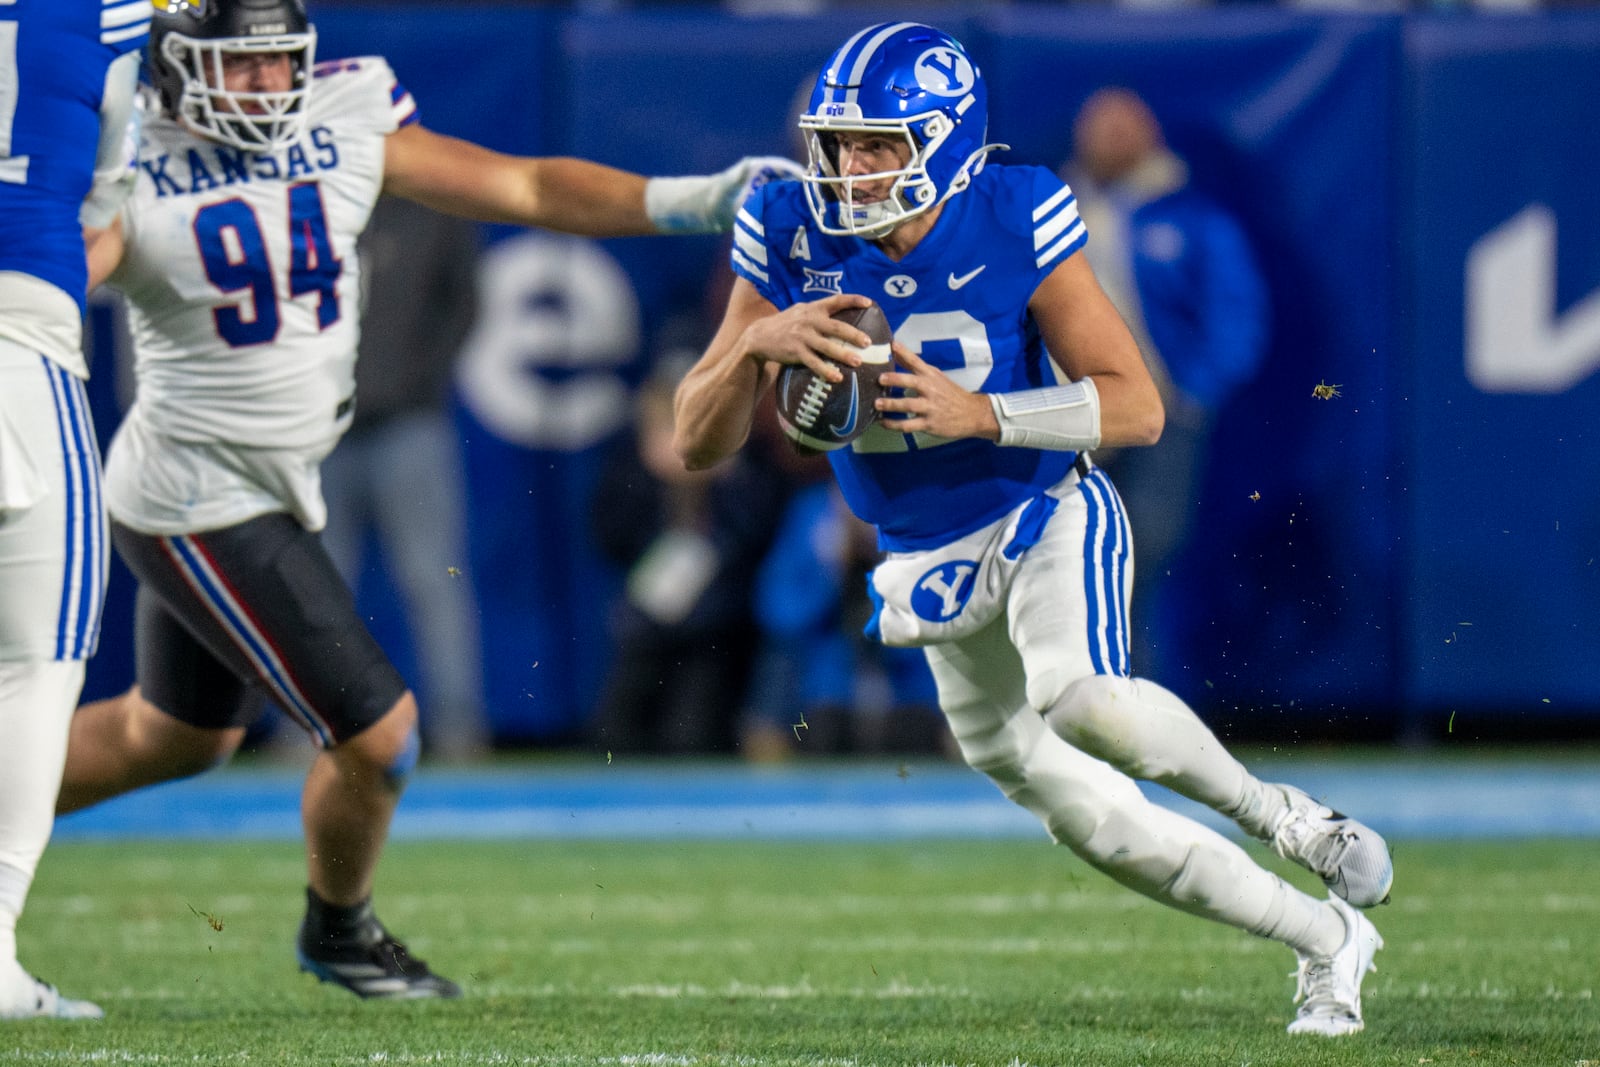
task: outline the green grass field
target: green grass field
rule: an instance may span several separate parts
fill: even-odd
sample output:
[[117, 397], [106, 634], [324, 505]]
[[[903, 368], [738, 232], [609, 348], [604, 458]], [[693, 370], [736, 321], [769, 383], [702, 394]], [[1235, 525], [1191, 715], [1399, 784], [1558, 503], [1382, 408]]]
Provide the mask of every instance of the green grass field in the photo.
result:
[[[94, 998], [108, 1011], [105, 1022], [0, 1024], [0, 1064], [102, 1064], [977, 1065], [1558, 1065], [1600, 1064], [1600, 850], [1591, 842], [1480, 844], [1400, 843], [1396, 902], [1374, 916], [1389, 943], [1366, 987], [1366, 1033], [1334, 1041], [1283, 1034], [1292, 1013], [1292, 954], [1282, 947], [1160, 908], [1116, 887], [1061, 849], [1042, 843], [960, 841], [881, 844], [520, 842], [394, 845], [377, 898], [384, 920], [437, 968], [465, 984], [469, 996], [455, 1003], [365, 1003], [297, 972], [291, 951], [304, 877], [297, 844], [60, 843], [47, 854], [20, 936], [22, 959], [73, 995]], [[1301, 886], [1309, 877], [1274, 863]]]

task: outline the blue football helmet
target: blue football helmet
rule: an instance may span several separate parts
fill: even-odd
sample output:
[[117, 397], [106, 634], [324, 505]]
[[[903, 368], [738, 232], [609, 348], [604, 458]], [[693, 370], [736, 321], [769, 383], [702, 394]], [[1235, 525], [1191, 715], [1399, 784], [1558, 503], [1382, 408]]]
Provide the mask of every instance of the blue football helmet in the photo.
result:
[[[1007, 146], [987, 143], [987, 95], [984, 80], [961, 44], [948, 34], [924, 24], [899, 22], [874, 25], [855, 34], [828, 59], [798, 124], [807, 138], [809, 165], [803, 180], [813, 215], [823, 233], [880, 238], [907, 220], [931, 210], [968, 185], [990, 151]], [[899, 135], [910, 145], [910, 160], [902, 169], [867, 175], [842, 175], [838, 167], [837, 134], [842, 132]], [[853, 204], [853, 184], [892, 177], [896, 178], [887, 199], [873, 203]]]

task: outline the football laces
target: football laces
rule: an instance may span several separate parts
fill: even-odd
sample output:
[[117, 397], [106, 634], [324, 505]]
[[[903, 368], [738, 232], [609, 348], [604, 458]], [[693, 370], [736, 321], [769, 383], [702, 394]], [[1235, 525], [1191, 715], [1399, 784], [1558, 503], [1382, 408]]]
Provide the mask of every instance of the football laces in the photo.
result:
[[815, 376], [802, 394], [796, 414], [795, 422], [801, 429], [811, 429], [822, 411], [832, 384], [819, 376]]

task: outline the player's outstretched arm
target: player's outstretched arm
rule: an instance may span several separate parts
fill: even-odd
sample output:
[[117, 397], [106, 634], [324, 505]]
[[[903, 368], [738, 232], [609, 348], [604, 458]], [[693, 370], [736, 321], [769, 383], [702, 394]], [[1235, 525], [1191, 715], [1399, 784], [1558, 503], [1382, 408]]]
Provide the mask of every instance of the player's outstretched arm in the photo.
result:
[[1029, 304], [1049, 352], [1071, 380], [1092, 379], [1099, 401], [1099, 446], [1118, 447], [1155, 444], [1164, 426], [1164, 409], [1155, 384], [1127, 326], [1098, 283], [1081, 249], [1060, 263], [1040, 284]]
[[523, 157], [507, 155], [412, 124], [386, 138], [384, 192], [416, 201], [443, 212], [480, 221], [532, 226], [593, 237], [727, 231], [736, 210], [753, 184], [795, 168], [788, 160], [751, 156], [714, 175], [653, 179], [586, 160], [567, 157]]
[[858, 349], [871, 341], [861, 330], [830, 317], [841, 308], [867, 305], [867, 298], [847, 293], [792, 306], [780, 312], [747, 280], [736, 276], [722, 323], [704, 354], [679, 385], [675, 398], [674, 448], [689, 470], [710, 467], [736, 452], [746, 441], [761, 392], [771, 386], [783, 364], [800, 363], [835, 381], [843, 376], [829, 361], [860, 365]]

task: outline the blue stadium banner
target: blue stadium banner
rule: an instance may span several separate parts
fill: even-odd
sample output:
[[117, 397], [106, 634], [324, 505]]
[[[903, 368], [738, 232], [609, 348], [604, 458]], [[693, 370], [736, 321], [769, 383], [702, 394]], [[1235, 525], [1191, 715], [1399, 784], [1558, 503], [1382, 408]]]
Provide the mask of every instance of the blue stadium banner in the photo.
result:
[[1502, 20], [1418, 19], [1408, 24], [1405, 43], [1413, 90], [1409, 111], [1410, 180], [1403, 203], [1407, 328], [1400, 424], [1408, 550], [1400, 598], [1405, 607], [1402, 703], [1444, 713], [1457, 708], [1493, 714], [1600, 713], [1600, 492], [1600, 214], [1595, 207], [1595, 175], [1600, 172], [1600, 124], [1579, 118], [1600, 95], [1600, 21], [1591, 16], [1556, 15]]
[[[1583, 121], [1600, 93], [1600, 14], [1577, 12], [1505, 17], [1320, 14], [1239, 5], [1203, 12], [1139, 13], [1033, 5], [940, 9], [937, 19], [966, 42], [991, 83], [991, 138], [1013, 146], [1001, 159], [1057, 167], [1070, 152], [1072, 115], [1092, 90], [1115, 83], [1146, 95], [1203, 188], [1240, 217], [1271, 284], [1274, 333], [1265, 369], [1224, 411], [1201, 501], [1203, 524], [1174, 571], [1170, 684], [1220, 726], [1321, 729], [1340, 718], [1377, 737], [1459, 712], [1519, 716], [1600, 709], [1600, 675], [1589, 663], [1600, 634], [1600, 450], [1592, 414], [1600, 404], [1600, 214], [1592, 206], [1600, 124]], [[606, 612], [619, 581], [588, 544], [593, 483], [603, 448], [629, 424], [634, 388], [661, 351], [699, 346], [714, 327], [728, 280], [725, 242], [712, 236], [594, 241], [493, 229], [482, 263], [483, 314], [459, 366], [458, 409], [472, 501], [470, 578], [481, 602], [487, 696], [500, 740], [545, 743], [581, 732], [607, 667]], [[792, 125], [818, 63], [871, 15], [840, 9], [802, 18], [736, 17], [712, 8], [589, 11], [483, 3], [388, 8], [325, 2], [315, 11], [321, 56], [386, 55], [431, 128], [520, 154], [576, 154], [649, 174], [707, 173], [751, 153], [801, 153]], [[129, 389], [113, 313], [100, 301], [91, 308], [96, 421], [108, 441]], [[88, 696], [124, 687], [131, 678], [130, 583], [118, 570]], [[412, 667], [392, 595], [379, 587], [362, 605], [409, 678]]]

